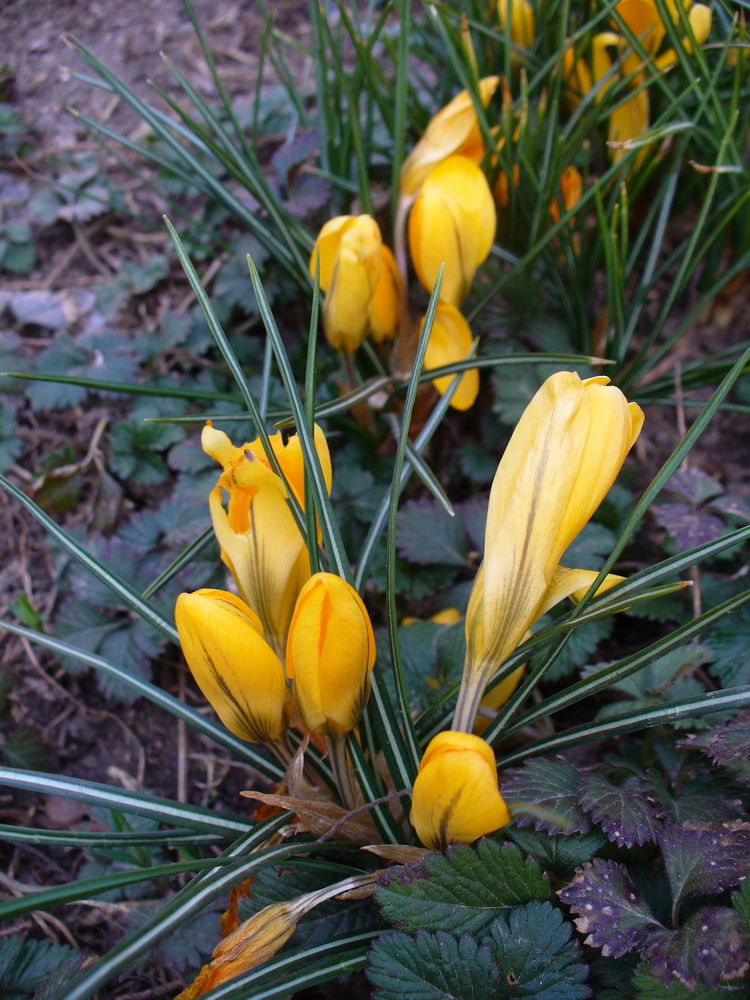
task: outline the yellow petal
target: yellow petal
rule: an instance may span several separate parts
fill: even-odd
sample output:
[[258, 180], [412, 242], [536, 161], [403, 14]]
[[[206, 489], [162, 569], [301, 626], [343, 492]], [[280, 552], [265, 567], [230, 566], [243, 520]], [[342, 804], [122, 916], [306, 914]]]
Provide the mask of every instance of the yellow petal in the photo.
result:
[[[608, 142], [617, 144], [625, 143], [638, 138], [647, 131], [649, 123], [649, 99], [648, 90], [644, 88], [610, 113], [608, 131]], [[627, 150], [616, 145], [611, 149], [613, 162], [618, 162], [626, 155]], [[645, 147], [638, 155], [636, 163], [640, 163], [647, 153]]]
[[[584, 597], [591, 585], [598, 575], [598, 571], [581, 569], [573, 569], [558, 565], [551, 582], [540, 604], [540, 617], [565, 598], [570, 598], [575, 605]], [[625, 577], [614, 574], [608, 574], [597, 589], [594, 596], [600, 596], [619, 584], [625, 581]]]
[[[473, 344], [473, 340], [469, 324], [456, 307], [445, 302], [438, 305], [425, 357], [425, 369], [428, 370], [464, 360], [468, 357]], [[460, 411], [469, 409], [475, 401], [479, 391], [479, 374], [477, 369], [471, 369], [462, 375], [449, 405]], [[433, 380], [433, 384], [441, 395], [446, 392], [456, 376], [446, 375]], [[424, 323], [424, 318], [420, 327], [420, 333]]]
[[649, 0], [620, 0], [615, 9], [648, 54], [652, 55], [657, 52], [665, 35], [665, 28], [655, 4]]
[[480, 738], [470, 734], [446, 731], [435, 737], [428, 746], [422, 759], [414, 786], [410, 820], [423, 844], [435, 850], [444, 850], [449, 843], [469, 843], [508, 824], [512, 817], [499, 791], [494, 755], [490, 747]]
[[333, 348], [350, 352], [356, 350], [369, 330], [369, 307], [374, 295], [380, 276], [382, 258], [382, 241], [378, 225], [370, 216], [364, 215], [356, 218], [352, 224], [343, 232], [333, 264], [330, 281], [323, 307], [323, 321], [326, 337]]
[[224, 432], [214, 428], [211, 421], [207, 421], [203, 428], [201, 436], [201, 444], [203, 449], [208, 455], [221, 464], [226, 471], [232, 464], [243, 459], [244, 455], [243, 449], [234, 446], [229, 438]]
[[[261, 618], [268, 641], [279, 654], [283, 652], [287, 631], [297, 595], [310, 573], [304, 542], [286, 501], [286, 492], [280, 479], [260, 461], [246, 459], [242, 465], [223, 474], [209, 497], [209, 506], [213, 527], [221, 549], [222, 558], [232, 574], [242, 597]], [[229, 493], [229, 506], [225, 511], [222, 502], [222, 489]]]
[[618, 388], [606, 385], [606, 376], [582, 381], [576, 373], [560, 372], [547, 379], [522, 416], [500, 462], [490, 493], [485, 539], [485, 557], [471, 593], [466, 618], [467, 654], [455, 728], [470, 728], [485, 685], [549, 604], [547, 595], [564, 551], [591, 517], [610, 488], [642, 425], [643, 413], [636, 404], [629, 404]]
[[369, 672], [375, 663], [375, 642], [369, 616], [358, 594], [347, 582], [331, 573], [317, 573], [309, 580], [300, 593], [289, 630], [286, 657], [286, 673], [293, 681], [294, 698], [310, 730], [324, 729], [335, 738], [339, 738], [356, 727], [369, 695], [370, 685]]
[[320, 272], [320, 287], [323, 292], [327, 291], [331, 283], [336, 259], [343, 236], [355, 222], [356, 216], [339, 216], [326, 222], [320, 231], [311, 254], [309, 266], [310, 276], [314, 278], [316, 251], [320, 256], [319, 264]]
[[466, 157], [452, 155], [428, 175], [409, 215], [409, 244], [413, 263], [419, 280], [429, 292], [433, 290], [441, 264], [446, 264], [440, 300], [458, 306], [468, 294], [477, 268], [489, 254], [496, 232], [496, 214], [492, 193], [482, 171]]
[[382, 251], [380, 276], [369, 306], [369, 318], [370, 336], [377, 343], [393, 339], [398, 329], [403, 289], [401, 278], [394, 256], [389, 247], [382, 245]]
[[175, 619], [184, 655], [199, 687], [228, 729], [240, 738], [253, 742], [267, 743], [280, 739], [285, 725], [285, 706], [288, 696], [282, 663], [262, 637], [262, 625], [257, 615], [236, 595], [223, 591], [204, 589], [191, 594], [183, 593], [178, 597], [175, 610]]
[[[402, 196], [415, 196], [429, 173], [446, 158], [455, 154], [461, 154], [479, 163], [483, 157], [484, 145], [474, 106], [468, 91], [463, 91], [431, 119], [421, 139], [404, 163], [401, 171], [400, 192]], [[479, 95], [483, 107], [487, 107], [499, 83], [500, 76], [490, 76], [479, 81]]]
[[[282, 434], [277, 434], [270, 437], [274, 452], [288, 484], [300, 504], [304, 510], [304, 458], [298, 434], [290, 436], [287, 442], [283, 443]], [[332, 469], [329, 449], [325, 435], [320, 426], [316, 424], [314, 428], [314, 446], [319, 459], [327, 490], [330, 496], [332, 482]]]

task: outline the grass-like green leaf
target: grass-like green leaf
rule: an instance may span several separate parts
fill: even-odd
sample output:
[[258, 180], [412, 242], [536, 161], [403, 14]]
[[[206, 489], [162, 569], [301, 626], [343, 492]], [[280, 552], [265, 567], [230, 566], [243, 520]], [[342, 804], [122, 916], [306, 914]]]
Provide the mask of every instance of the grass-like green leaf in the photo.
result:
[[253, 821], [205, 808], [183, 804], [150, 795], [144, 792], [135, 792], [81, 779], [69, 778], [48, 773], [0, 767], [0, 785], [27, 790], [45, 795], [55, 795], [101, 806], [108, 809], [120, 810], [175, 825], [217, 834], [226, 838], [245, 832]]
[[0, 474], [0, 487], [22, 505], [62, 547], [72, 555], [87, 571], [91, 573], [119, 598], [149, 624], [173, 642], [178, 642], [177, 630], [147, 601], [130, 585], [98, 560], [83, 546], [76, 541], [65, 529], [61, 527], [23, 492]]

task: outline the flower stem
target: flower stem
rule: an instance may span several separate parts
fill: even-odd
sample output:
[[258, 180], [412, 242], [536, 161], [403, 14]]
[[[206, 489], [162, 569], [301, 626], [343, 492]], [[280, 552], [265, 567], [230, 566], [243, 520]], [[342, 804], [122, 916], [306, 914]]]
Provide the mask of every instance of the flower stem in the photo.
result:
[[471, 676], [468, 683], [465, 675], [461, 684], [452, 724], [453, 731], [473, 733], [474, 724], [486, 684], [486, 679], [484, 682], [475, 676]]
[[346, 744], [346, 737], [338, 739], [328, 735], [329, 758], [338, 789], [340, 798], [344, 806], [350, 810], [356, 809], [360, 803], [359, 790], [347, 757]]

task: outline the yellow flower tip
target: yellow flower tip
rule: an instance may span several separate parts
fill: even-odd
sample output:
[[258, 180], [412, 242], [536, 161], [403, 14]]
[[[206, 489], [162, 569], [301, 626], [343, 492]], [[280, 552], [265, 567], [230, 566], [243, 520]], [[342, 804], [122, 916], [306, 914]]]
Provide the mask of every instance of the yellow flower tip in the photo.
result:
[[199, 687], [226, 727], [237, 736], [250, 742], [267, 743], [281, 739], [286, 723], [287, 688], [282, 664], [264, 638], [261, 619], [245, 602], [231, 592], [206, 589], [179, 595], [175, 609], [175, 620], [182, 648], [189, 667]]
[[531, 48], [535, 35], [535, 22], [533, 9], [527, 0], [498, 0], [497, 7], [499, 21], [502, 29], [507, 32], [509, 26], [512, 41], [514, 45], [527, 50]]
[[[434, 623], [442, 625], [447, 625], [454, 624], [462, 619], [462, 615], [458, 608], [450, 607], [442, 610], [429, 618], [428, 620]], [[406, 616], [401, 620], [401, 626], [406, 626], [424, 621], [424, 619]]]
[[429, 618], [433, 623], [444, 625], [454, 624], [462, 619], [462, 613], [456, 607], [450, 607], [445, 609], [444, 609]]
[[286, 654], [286, 672], [293, 682], [294, 698], [309, 729], [316, 732], [322, 729], [337, 740], [356, 727], [369, 696], [370, 686], [369, 674], [375, 662], [375, 640], [369, 616], [361, 599], [352, 586], [334, 574], [322, 572], [312, 575], [300, 592], [289, 629]]
[[[454, 305], [441, 301], [437, 308], [425, 357], [425, 369], [429, 370], [465, 360], [469, 356], [473, 343], [472, 335], [468, 322]], [[462, 375], [450, 403], [451, 407], [461, 411], [469, 409], [476, 400], [480, 385], [478, 369], [470, 369]], [[447, 375], [433, 380], [433, 385], [442, 396], [453, 383], [455, 376]], [[420, 327], [420, 332], [424, 325], [424, 318]]]
[[448, 731], [439, 734], [430, 742], [423, 756], [414, 786], [410, 819], [423, 845], [435, 850], [444, 850], [449, 843], [469, 843], [508, 824], [511, 819], [510, 812], [499, 791], [494, 755], [488, 744], [479, 737], [467, 733]]
[[[466, 156], [478, 164], [484, 156], [484, 143], [472, 98], [465, 89], [431, 119], [422, 137], [402, 166], [400, 184], [400, 197], [410, 199], [417, 195], [428, 174], [445, 159], [456, 154]], [[479, 95], [482, 106], [486, 108], [495, 92], [500, 80], [500, 76], [489, 76], [479, 81]]]
[[442, 263], [445, 267], [440, 297], [442, 301], [458, 307], [469, 292], [476, 270], [489, 254], [496, 233], [496, 212], [493, 197], [486, 178], [478, 166], [465, 156], [454, 155], [448, 158], [432, 171], [426, 179], [410, 213], [408, 225], [409, 244], [413, 263], [419, 281], [429, 292], [433, 291]]
[[690, 25], [697, 44], [702, 45], [706, 40], [710, 32], [712, 23], [712, 10], [705, 5], [696, 3], [690, 8], [688, 16]]
[[243, 449], [235, 447], [226, 433], [214, 427], [212, 421], [207, 421], [202, 430], [201, 437], [201, 445], [205, 453], [218, 462], [226, 471], [235, 462], [243, 457]]

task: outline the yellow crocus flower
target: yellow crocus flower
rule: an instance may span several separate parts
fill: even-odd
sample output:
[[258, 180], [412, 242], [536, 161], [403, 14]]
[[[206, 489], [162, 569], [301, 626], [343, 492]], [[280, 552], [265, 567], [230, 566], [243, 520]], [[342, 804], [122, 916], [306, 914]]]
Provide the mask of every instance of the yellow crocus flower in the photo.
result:
[[293, 683], [294, 698], [309, 729], [313, 731], [322, 731], [337, 741], [356, 727], [369, 697], [371, 672], [375, 658], [375, 640], [369, 616], [361, 599], [352, 586], [335, 574], [320, 572], [310, 578], [299, 595], [289, 629], [286, 656], [286, 670]]
[[350, 353], [356, 350], [368, 334], [378, 341], [392, 338], [397, 331], [402, 290], [401, 280], [392, 252], [383, 242], [379, 226], [370, 215], [336, 217], [325, 224], [318, 235], [310, 260], [310, 273], [314, 276], [316, 255], [319, 251], [320, 286], [325, 295], [323, 306], [323, 325], [327, 340], [336, 349]]
[[448, 158], [432, 171], [424, 182], [411, 210], [408, 227], [409, 245], [415, 270], [420, 282], [430, 293], [434, 287], [441, 265], [445, 264], [441, 295], [441, 301], [459, 306], [470, 290], [476, 270], [489, 254], [496, 233], [496, 213], [492, 193], [484, 174], [476, 164], [466, 157], [456, 155]]
[[236, 736], [251, 742], [270, 744], [280, 740], [286, 728], [286, 705], [290, 701], [282, 663], [263, 637], [263, 626], [258, 616], [245, 602], [230, 592], [203, 588], [193, 593], [180, 593], [175, 606], [175, 619], [183, 652], [197, 684], [226, 727]]
[[[617, 162], [627, 153], [623, 144], [638, 138], [647, 131], [650, 119], [649, 80], [640, 54], [633, 50], [627, 38], [615, 30], [595, 35], [592, 41], [592, 73], [569, 49], [564, 55], [563, 72], [568, 88], [568, 95], [575, 103], [595, 86], [602, 84], [597, 96], [599, 101], [618, 80], [613, 70], [617, 67], [622, 76], [634, 75], [629, 85], [633, 95], [610, 113], [608, 129], [613, 161]], [[656, 69], [662, 71], [672, 68], [679, 60], [673, 48], [658, 54], [667, 32], [655, 0], [620, 0], [615, 9]], [[695, 41], [700, 46], [707, 38], [712, 24], [712, 12], [708, 6], [687, 1], [683, 3]], [[679, 25], [677, 0], [665, 0], [672, 22]], [[683, 38], [680, 45], [687, 54], [693, 50], [690, 38]], [[616, 63], [610, 54], [611, 49], [619, 50], [622, 54]], [[644, 150], [635, 161], [640, 162], [645, 154]]]
[[535, 22], [533, 9], [528, 0], [498, 0], [497, 7], [499, 21], [503, 30], [507, 31], [509, 23], [511, 39], [514, 45], [527, 50], [531, 48], [535, 35]]
[[[494, 673], [522, 641], [533, 624], [557, 602], [588, 587], [597, 573], [560, 566], [560, 558], [605, 498], [643, 424], [643, 412], [603, 376], [583, 380], [574, 372], [558, 372], [547, 379], [525, 410], [502, 457], [492, 485], [485, 532], [485, 555], [471, 592], [466, 619], [467, 654], [454, 724], [455, 729], [471, 731], [481, 696]], [[622, 579], [609, 577], [599, 593]]]
[[[471, 330], [467, 321], [455, 306], [441, 301], [437, 308], [425, 356], [425, 371], [467, 359], [472, 347], [473, 341]], [[460, 411], [468, 410], [475, 401], [479, 391], [479, 373], [477, 369], [470, 369], [463, 374], [451, 399], [450, 406]], [[442, 396], [448, 389], [456, 376], [446, 375], [433, 380], [434, 387]], [[425, 323], [423, 318], [420, 331]]]
[[[431, 171], [449, 157], [457, 154], [466, 156], [478, 165], [484, 156], [484, 142], [473, 102], [468, 91], [464, 90], [430, 120], [423, 135], [402, 166], [400, 182], [400, 196], [406, 198], [414, 198]], [[483, 107], [487, 107], [500, 81], [500, 76], [489, 76], [479, 81], [478, 87], [480, 100]]]
[[[287, 488], [272, 470], [259, 439], [238, 448], [233, 445], [227, 435], [207, 424], [202, 433], [203, 449], [223, 466], [223, 473], [209, 496], [209, 506], [213, 527], [220, 546], [222, 559], [232, 574], [241, 596], [261, 619], [266, 638], [278, 655], [283, 656], [287, 632], [297, 596], [310, 574], [307, 548], [287, 502]], [[291, 490], [302, 505], [304, 494], [304, 470], [301, 449], [297, 438], [293, 436], [285, 446], [280, 434], [271, 437], [271, 444]], [[323, 432], [315, 427], [315, 444], [329, 491], [331, 482], [330, 456]], [[228, 508], [223, 507], [223, 491], [229, 495]]]
[[450, 843], [469, 843], [508, 824], [511, 819], [510, 812], [499, 791], [494, 754], [488, 744], [478, 736], [462, 732], [444, 731], [433, 738], [424, 752], [414, 784], [410, 820], [423, 844], [434, 850], [444, 850]]

